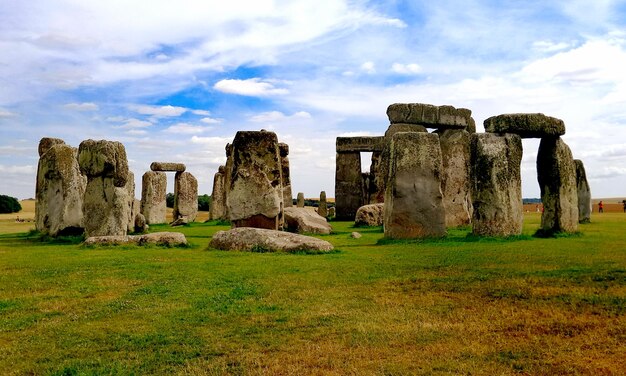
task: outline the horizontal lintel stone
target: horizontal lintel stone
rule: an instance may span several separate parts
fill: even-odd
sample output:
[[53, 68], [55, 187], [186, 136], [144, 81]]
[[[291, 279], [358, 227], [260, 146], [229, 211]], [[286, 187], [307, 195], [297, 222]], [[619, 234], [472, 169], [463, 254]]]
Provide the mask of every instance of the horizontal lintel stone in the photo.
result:
[[565, 125], [563, 120], [545, 115], [540, 113], [515, 113], [513, 114], [504, 114], [488, 118], [484, 122], [485, 131], [489, 133], [498, 133], [502, 134], [507, 133], [517, 134], [523, 138], [532, 138], [555, 137], [561, 136], [565, 134]]
[[380, 152], [383, 150], [384, 142], [384, 137], [380, 136], [381, 137], [337, 137], [336, 142], [336, 152]]
[[422, 125], [429, 128], [444, 129], [464, 129], [472, 125], [471, 110], [463, 108], [457, 108], [448, 105], [438, 106], [429, 104], [415, 103], [396, 103], [390, 105], [387, 110], [387, 114], [389, 119], [392, 124], [399, 123], [415, 124]]
[[186, 168], [185, 164], [181, 163], [159, 162], [152, 162], [149, 168], [153, 171], [174, 172], [183, 172], [187, 169]]

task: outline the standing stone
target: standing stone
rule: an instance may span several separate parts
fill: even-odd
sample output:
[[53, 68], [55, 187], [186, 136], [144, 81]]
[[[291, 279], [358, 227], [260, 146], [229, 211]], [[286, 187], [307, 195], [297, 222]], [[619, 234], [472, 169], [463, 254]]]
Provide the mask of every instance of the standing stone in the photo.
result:
[[379, 197], [378, 193], [379, 191], [379, 176], [381, 168], [381, 163], [382, 151], [380, 152], [372, 152], [371, 162], [369, 174], [368, 189], [368, 194], [369, 200], [363, 204], [383, 203], [384, 198], [384, 193]]
[[63, 140], [45, 138], [40, 142], [39, 149], [41, 153], [38, 165], [36, 188], [36, 198], [35, 215], [36, 229], [44, 234], [55, 236], [67, 234], [83, 234], [83, 218], [82, 203], [87, 181], [85, 176], [81, 175], [77, 159], [77, 149], [64, 144]]
[[224, 175], [224, 191], [225, 219], [230, 219], [229, 210], [227, 203], [230, 188], [232, 179], [233, 167], [234, 162], [233, 159], [233, 151], [232, 144], [228, 143], [225, 145], [226, 161]]
[[511, 134], [499, 135], [491, 133], [476, 133], [471, 135], [471, 172], [473, 207], [472, 228], [473, 234], [483, 236], [503, 236], [518, 235], [522, 233], [523, 215], [520, 168], [522, 156], [522, 147], [521, 138], [517, 135]]
[[320, 192], [320, 197], [318, 209], [318, 214], [323, 217], [326, 218], [328, 215], [328, 211], [326, 194], [325, 190]]
[[175, 188], [174, 197], [173, 218], [175, 222], [177, 221], [187, 223], [195, 221], [198, 210], [198, 184], [196, 179], [190, 172], [177, 172], [175, 176]]
[[144, 216], [147, 224], [158, 224], [166, 222], [166, 190], [167, 180], [165, 172], [146, 171], [142, 177], [142, 187], [141, 212]]
[[470, 134], [464, 130], [448, 130], [438, 132], [441, 144], [443, 165], [442, 187], [443, 199], [446, 216], [446, 227], [455, 227], [467, 225], [471, 222], [472, 212], [472, 206], [470, 190]]
[[337, 215], [337, 219], [342, 220], [354, 220], [356, 212], [362, 203], [362, 187], [361, 160], [359, 152], [338, 152], [336, 155], [335, 194]]
[[299, 192], [297, 195], [297, 207], [303, 208], [305, 205], [305, 200], [303, 192]]
[[287, 144], [283, 143], [279, 143], [279, 150], [281, 159], [282, 177], [283, 195], [283, 199], [284, 207], [293, 207], [293, 202], [292, 191], [290, 179], [290, 165], [288, 156], [289, 154], [289, 148]]
[[134, 227], [135, 217], [139, 210], [139, 206], [135, 206], [135, 187], [134, 174], [130, 170], [128, 173], [128, 178], [125, 186], [127, 197], [127, 202], [129, 213], [128, 218], [127, 229], [127, 233], [130, 233], [134, 231]]
[[399, 132], [392, 137], [390, 166], [384, 204], [384, 237], [398, 239], [407, 238], [442, 237], [446, 235], [445, 214], [441, 189], [442, 162], [439, 138], [436, 134], [412, 132]]
[[283, 206], [282, 169], [277, 137], [274, 132], [262, 131], [239, 131], [235, 136], [232, 147], [232, 174], [227, 196], [227, 208], [233, 227], [252, 227], [279, 230], [283, 224]]
[[215, 220], [222, 220], [226, 219], [226, 212], [225, 207], [226, 207], [224, 182], [225, 180], [225, 166], [219, 166], [218, 171], [214, 176], [213, 186], [212, 193], [211, 197], [212, 197], [210, 209], [210, 219]]
[[126, 235], [130, 213], [128, 192], [125, 187], [129, 176], [128, 164], [124, 145], [118, 142], [86, 140], [80, 143], [78, 154], [78, 160], [81, 172], [87, 176], [87, 184], [83, 204], [84, 224], [86, 236]]
[[591, 214], [592, 207], [590, 187], [589, 187], [583, 162], [579, 159], [574, 160], [576, 167], [576, 177], [577, 185], [578, 203], [579, 219], [579, 223], [589, 223]]
[[577, 185], [576, 180], [576, 167], [570, 150], [566, 143], [559, 137], [545, 137], [541, 139], [537, 159], [537, 172], [541, 193], [541, 197], [544, 209], [541, 221], [541, 231], [547, 234], [559, 232], [565, 232], [569, 233], [577, 231], [579, 218]]

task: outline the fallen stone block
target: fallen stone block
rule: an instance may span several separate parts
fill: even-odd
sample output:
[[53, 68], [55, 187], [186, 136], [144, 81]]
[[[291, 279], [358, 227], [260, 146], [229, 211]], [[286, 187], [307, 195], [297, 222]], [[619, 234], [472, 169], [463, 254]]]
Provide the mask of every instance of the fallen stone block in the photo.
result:
[[324, 217], [321, 216], [312, 210], [306, 208], [294, 207], [284, 208], [284, 215], [286, 230], [292, 232], [301, 233], [324, 234], [330, 234], [333, 230]]
[[157, 245], [171, 247], [176, 246], [187, 245], [188, 243], [184, 234], [175, 232], [157, 232], [148, 234], [140, 235], [107, 236], [98, 236], [90, 237], [85, 240], [84, 245], [136, 245], [140, 246], [145, 245]]
[[213, 237], [210, 243], [210, 247], [221, 250], [263, 252], [312, 252], [323, 253], [332, 251], [334, 248], [332, 244], [326, 241], [312, 237], [281, 231], [264, 229], [245, 227], [231, 229], [227, 231], [219, 231]]

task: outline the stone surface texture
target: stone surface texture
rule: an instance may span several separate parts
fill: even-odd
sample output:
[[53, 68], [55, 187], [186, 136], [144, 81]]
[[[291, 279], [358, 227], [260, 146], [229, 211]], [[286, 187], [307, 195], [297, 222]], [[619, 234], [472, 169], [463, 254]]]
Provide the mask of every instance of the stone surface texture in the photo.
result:
[[430, 128], [443, 129], [465, 129], [472, 124], [471, 112], [469, 109], [459, 108], [447, 105], [437, 106], [429, 104], [415, 103], [396, 103], [390, 105], [387, 110], [388, 117], [391, 123], [419, 124]]
[[446, 235], [445, 218], [441, 188], [442, 166], [441, 149], [438, 135], [429, 133], [401, 132], [392, 136], [390, 170], [386, 190], [384, 206], [384, 233], [386, 238], [409, 238], [442, 237]]
[[83, 244], [88, 245], [136, 245], [140, 246], [149, 245], [154, 245], [170, 247], [177, 246], [183, 246], [188, 244], [184, 234], [175, 232], [157, 232], [149, 234], [135, 235], [101, 236], [88, 237]]
[[504, 114], [488, 118], [484, 122], [484, 127], [486, 132], [503, 134], [508, 133], [517, 134], [523, 138], [530, 138], [557, 137], [565, 134], [565, 126], [562, 120], [539, 113], [517, 113], [513, 114]]
[[362, 206], [357, 211], [355, 219], [355, 226], [359, 227], [362, 226], [382, 226], [384, 221], [384, 203], [378, 203], [376, 204], [370, 204]]
[[97, 141], [93, 140], [85, 140], [79, 145], [78, 158], [81, 172], [88, 177], [99, 177], [112, 178], [114, 187], [124, 187], [128, 177], [129, 168], [125, 149], [123, 144], [119, 142], [102, 140]]
[[274, 230], [244, 227], [240, 228], [235, 228], [228, 231], [220, 231], [215, 234], [210, 243], [211, 247], [222, 250], [243, 251], [270, 252], [311, 252], [322, 253], [332, 251], [334, 248], [332, 244], [323, 240], [303, 235]]
[[589, 223], [591, 218], [592, 205], [590, 187], [587, 180], [586, 173], [583, 162], [579, 159], [574, 160], [576, 169], [577, 194], [578, 198], [579, 223]]
[[291, 184], [290, 175], [290, 164], [288, 156], [289, 154], [289, 148], [287, 144], [283, 143], [279, 143], [279, 151], [281, 159], [282, 178], [283, 194], [283, 200], [284, 208], [293, 206], [293, 200]]
[[189, 172], [177, 172], [175, 176], [174, 204], [173, 209], [173, 217], [174, 221], [181, 220], [187, 223], [195, 221], [198, 211], [198, 183], [196, 178]]
[[83, 213], [82, 204], [87, 181], [86, 177], [81, 174], [77, 159], [77, 149], [65, 144], [60, 140], [54, 139], [62, 142], [51, 143], [49, 138], [45, 138], [41, 141], [47, 145], [38, 149], [46, 151], [39, 158], [36, 186], [36, 195], [35, 218], [36, 229], [42, 233], [52, 236], [67, 234], [83, 233]]
[[276, 230], [282, 228], [283, 220], [283, 206], [282, 169], [277, 137], [275, 133], [266, 131], [238, 131], [232, 144], [232, 169], [230, 185], [227, 190], [227, 208], [231, 222], [234, 227], [251, 227], [271, 229]]
[[572, 233], [578, 230], [579, 217], [578, 206], [578, 195], [576, 177], [576, 167], [570, 149], [561, 138], [546, 137], [541, 139], [537, 159], [537, 174], [540, 187], [543, 210], [541, 222], [541, 230], [548, 233], [556, 233], [561, 232]]
[[471, 189], [470, 174], [470, 133], [464, 130], [446, 130], [438, 132], [441, 146], [443, 166], [442, 185], [443, 201], [445, 210], [447, 227], [455, 227], [467, 225], [471, 223], [472, 211]]
[[318, 207], [317, 212], [321, 217], [326, 218], [328, 215], [328, 206], [327, 202], [326, 193], [325, 191], [321, 191], [320, 194], [319, 206]]
[[213, 220], [222, 220], [227, 219], [226, 214], [226, 202], [225, 185], [224, 187], [225, 179], [225, 166], [219, 166], [218, 171], [214, 176], [212, 192], [209, 218]]
[[521, 139], [518, 135], [508, 134], [502, 136], [491, 133], [479, 133], [471, 135], [471, 167], [473, 207], [472, 230], [475, 235], [484, 236], [503, 236], [518, 235], [522, 233], [523, 214], [520, 167], [522, 156], [522, 146]]
[[148, 224], [158, 224], [166, 222], [166, 202], [167, 178], [164, 172], [148, 171], [143, 174], [142, 179], [141, 213], [143, 214]]
[[325, 218], [321, 216], [311, 209], [295, 207], [284, 208], [285, 229], [291, 232], [317, 234], [329, 234], [332, 232], [332, 228]]
[[165, 162], [152, 162], [150, 166], [151, 171], [172, 172], [183, 172], [187, 169], [186, 168], [185, 164], [181, 163]]
[[57, 138], [43, 137], [40, 141], [38, 145], [38, 151], [39, 157], [41, 157], [53, 146], [59, 144], [65, 144], [64, 140]]
[[136, 205], [136, 201], [134, 196], [135, 192], [135, 186], [134, 173], [130, 171], [125, 185], [127, 201], [128, 210], [129, 214], [128, 213], [127, 233], [134, 232], [134, 224], [136, 215], [138, 214], [140, 209], [140, 205]]

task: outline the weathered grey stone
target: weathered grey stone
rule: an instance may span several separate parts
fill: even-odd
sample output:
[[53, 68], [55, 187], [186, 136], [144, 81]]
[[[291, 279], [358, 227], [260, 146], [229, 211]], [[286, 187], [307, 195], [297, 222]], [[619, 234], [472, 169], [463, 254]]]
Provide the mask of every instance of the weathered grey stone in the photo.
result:
[[157, 232], [153, 233], [140, 235], [129, 235], [107, 236], [95, 236], [87, 238], [84, 243], [86, 245], [101, 245], [105, 246], [116, 245], [136, 245], [140, 246], [149, 245], [156, 245], [170, 247], [187, 245], [188, 243], [184, 234], [175, 232]]
[[166, 222], [166, 192], [167, 178], [165, 172], [146, 171], [142, 177], [142, 187], [141, 212], [145, 217], [147, 224], [158, 224]]
[[579, 223], [589, 223], [590, 221], [592, 206], [590, 187], [587, 180], [586, 173], [583, 162], [579, 159], [574, 160], [576, 168], [576, 177], [577, 185], [578, 203], [579, 219]]
[[557, 137], [565, 134], [565, 126], [562, 120], [539, 113], [518, 113], [514, 114], [504, 114], [488, 118], [484, 122], [484, 127], [486, 132], [503, 134], [508, 133], [518, 134], [521, 138], [532, 138]]
[[139, 211], [139, 207], [135, 205], [135, 187], [134, 174], [130, 170], [125, 187], [127, 195], [127, 201], [129, 216], [128, 214], [127, 232], [129, 233], [134, 231], [134, 224], [136, 215]]
[[351, 238], [355, 239], [359, 239], [363, 236], [358, 232], [352, 232], [350, 236]]
[[378, 203], [376, 204], [370, 204], [362, 206], [357, 210], [355, 221], [355, 226], [359, 227], [362, 226], [382, 226], [384, 221], [384, 203]]
[[331, 251], [335, 248], [329, 242], [319, 239], [303, 235], [273, 230], [245, 227], [240, 228], [235, 228], [228, 231], [220, 231], [215, 234], [210, 242], [210, 246], [216, 249], [225, 250], [267, 252], [315, 252], [322, 253]]
[[445, 218], [441, 188], [442, 165], [441, 148], [437, 134], [412, 132], [399, 132], [392, 137], [389, 179], [386, 186], [386, 192], [384, 206], [384, 233], [386, 238], [410, 238], [441, 237], [446, 235]]
[[336, 153], [336, 160], [335, 189], [335, 199], [337, 214], [337, 219], [342, 220], [353, 220], [358, 209], [362, 204], [362, 186], [361, 163], [360, 153]]
[[42, 233], [53, 236], [68, 234], [79, 234], [83, 232], [83, 217], [82, 204], [87, 180], [85, 176], [81, 175], [77, 159], [77, 149], [61, 142], [53, 143], [49, 146], [42, 147], [42, 143], [48, 143], [49, 139], [42, 139], [40, 150], [45, 149], [45, 153], [41, 155], [38, 165], [36, 188], [36, 196], [35, 217], [36, 229]]
[[430, 128], [445, 129], [464, 129], [471, 125], [471, 111], [463, 108], [456, 108], [448, 105], [440, 106], [436, 106], [428, 104], [414, 103], [396, 103], [390, 105], [387, 110], [387, 114], [391, 123], [398, 123], [419, 124]]
[[139, 213], [138, 212], [135, 216], [134, 225], [134, 229], [133, 229], [135, 233], [144, 233], [148, 230], [149, 226], [146, 222], [146, 220], [143, 214]]
[[224, 172], [224, 191], [225, 213], [225, 219], [230, 219], [229, 211], [227, 203], [228, 201], [228, 197], [232, 179], [233, 167], [234, 162], [233, 159], [233, 151], [232, 144], [227, 143], [225, 147], [226, 157], [226, 162]]
[[455, 227], [467, 225], [471, 222], [472, 212], [470, 173], [470, 134], [464, 130], [446, 130], [438, 132], [439, 135], [442, 153], [443, 166], [442, 185], [443, 200], [446, 216], [446, 227]]
[[226, 196], [224, 183], [225, 181], [225, 166], [219, 166], [218, 171], [214, 176], [211, 200], [211, 204], [210, 209], [209, 218], [215, 220], [222, 220], [227, 219], [226, 214]]
[[283, 208], [282, 169], [277, 137], [275, 133], [266, 131], [239, 131], [235, 136], [232, 147], [232, 171], [230, 184], [227, 195], [227, 206], [230, 219], [234, 227], [251, 227], [275, 229], [281, 229], [283, 222]]
[[290, 177], [290, 165], [288, 156], [289, 154], [289, 148], [287, 144], [283, 143], [279, 143], [279, 151], [281, 159], [282, 178], [283, 194], [283, 203], [285, 208], [293, 206], [293, 201], [291, 184]]
[[172, 172], [183, 172], [187, 169], [186, 168], [185, 164], [181, 163], [165, 162], [152, 162], [150, 166], [151, 171]]
[[41, 157], [53, 146], [59, 144], [65, 144], [64, 140], [57, 138], [53, 138], [45, 137], [40, 140], [38, 147], [38, 151], [39, 157]]
[[297, 207], [300, 208], [304, 208], [305, 204], [304, 192], [299, 192], [297, 195]]
[[182, 219], [187, 223], [195, 221], [198, 211], [198, 184], [196, 179], [190, 172], [177, 172], [175, 176], [175, 189], [174, 196], [173, 219], [176, 220]]
[[336, 142], [336, 152], [381, 152], [383, 148], [384, 144], [384, 137], [372, 137], [360, 136], [358, 137], [337, 137]]
[[327, 203], [326, 192], [325, 191], [321, 191], [320, 193], [320, 197], [319, 204], [317, 212], [321, 217], [326, 218], [328, 215], [328, 208]]
[[522, 155], [522, 146], [521, 139], [518, 135], [508, 134], [502, 136], [491, 133], [477, 133], [471, 135], [471, 167], [473, 207], [472, 230], [475, 235], [486, 236], [503, 236], [518, 235], [522, 233], [523, 214], [520, 167]]
[[294, 207], [284, 208], [285, 229], [291, 232], [318, 234], [331, 234], [332, 229], [324, 217], [321, 216], [312, 210], [306, 208]]
[[578, 198], [576, 176], [576, 167], [570, 150], [566, 143], [559, 137], [546, 137], [541, 139], [537, 159], [537, 174], [540, 187], [543, 210], [541, 222], [541, 229], [542, 233], [576, 232], [578, 228], [579, 215], [578, 210]]
[[373, 152], [372, 154], [369, 174], [368, 185], [363, 189], [366, 189], [368, 193], [368, 201], [364, 202], [364, 204], [382, 203], [384, 199], [384, 193], [380, 196], [378, 196], [379, 188], [379, 176], [381, 168], [381, 162], [382, 152]]
[[78, 156], [79, 165], [82, 173], [88, 177], [103, 177], [112, 178], [115, 187], [124, 187], [128, 177], [128, 162], [124, 145], [119, 142], [102, 140], [97, 141], [93, 140], [85, 140], [79, 145]]
[[386, 131], [384, 137], [384, 147], [380, 157], [380, 161], [378, 166], [377, 173], [374, 178], [376, 187], [376, 191], [374, 200], [376, 203], [380, 203], [384, 202], [386, 183], [388, 178], [390, 162], [391, 142], [393, 135], [400, 132], [428, 132], [426, 128], [421, 125], [401, 123], [391, 124]]

